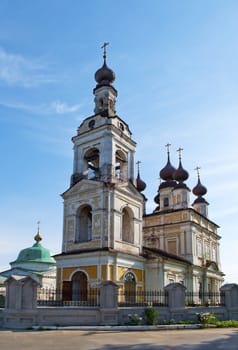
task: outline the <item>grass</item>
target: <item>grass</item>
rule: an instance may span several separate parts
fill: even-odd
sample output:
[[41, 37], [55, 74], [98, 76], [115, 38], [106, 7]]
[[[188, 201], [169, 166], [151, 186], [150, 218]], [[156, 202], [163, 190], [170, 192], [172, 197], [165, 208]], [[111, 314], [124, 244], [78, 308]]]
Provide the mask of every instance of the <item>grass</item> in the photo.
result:
[[218, 321], [215, 323], [216, 327], [221, 328], [227, 328], [231, 327], [238, 328], [238, 320], [227, 320], [225, 321]]

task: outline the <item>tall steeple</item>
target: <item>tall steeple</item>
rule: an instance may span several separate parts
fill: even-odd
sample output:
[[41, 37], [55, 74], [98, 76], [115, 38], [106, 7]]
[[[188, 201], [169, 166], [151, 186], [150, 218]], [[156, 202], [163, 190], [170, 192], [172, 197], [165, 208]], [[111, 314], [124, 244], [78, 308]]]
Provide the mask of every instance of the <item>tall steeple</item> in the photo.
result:
[[94, 100], [95, 104], [94, 113], [97, 114], [102, 113], [106, 116], [114, 116], [116, 113], [115, 106], [117, 94], [117, 90], [113, 87], [112, 83], [114, 82], [115, 78], [115, 74], [113, 70], [108, 67], [106, 61], [107, 55], [106, 48], [110, 43], [105, 43], [100, 47], [104, 49], [103, 58], [104, 62], [102, 67], [96, 71], [95, 75], [95, 79], [97, 84], [93, 91], [95, 98]]
[[127, 123], [115, 114], [115, 100], [118, 93], [112, 84], [115, 79], [115, 74], [107, 65], [107, 50], [108, 43], [103, 43], [103, 66], [95, 72], [95, 79], [97, 84], [93, 92], [95, 96], [95, 114], [84, 119], [77, 130], [77, 135], [72, 138], [74, 146], [74, 162], [70, 188], [62, 195], [64, 199], [64, 223], [65, 221], [63, 244], [63, 252], [69, 252], [80, 249], [84, 250], [91, 249], [113, 248], [123, 251], [125, 247], [138, 255], [141, 251], [142, 232], [140, 228], [142, 224], [143, 206], [146, 198], [140, 193], [145, 187], [145, 183], [141, 180], [139, 174], [137, 179], [134, 178], [134, 156], [136, 149], [136, 144], [133, 140]]

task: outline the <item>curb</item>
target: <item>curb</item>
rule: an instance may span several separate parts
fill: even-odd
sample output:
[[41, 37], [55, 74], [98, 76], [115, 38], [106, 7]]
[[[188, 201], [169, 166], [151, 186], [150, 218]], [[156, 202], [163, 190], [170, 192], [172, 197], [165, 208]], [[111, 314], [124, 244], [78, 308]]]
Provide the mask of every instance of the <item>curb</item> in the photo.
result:
[[33, 326], [32, 329], [35, 330], [67, 330], [98, 331], [148, 331], [167, 330], [191, 329], [200, 329], [202, 325], [198, 324], [194, 324], [186, 325], [180, 324], [175, 325], [168, 325], [146, 326]]

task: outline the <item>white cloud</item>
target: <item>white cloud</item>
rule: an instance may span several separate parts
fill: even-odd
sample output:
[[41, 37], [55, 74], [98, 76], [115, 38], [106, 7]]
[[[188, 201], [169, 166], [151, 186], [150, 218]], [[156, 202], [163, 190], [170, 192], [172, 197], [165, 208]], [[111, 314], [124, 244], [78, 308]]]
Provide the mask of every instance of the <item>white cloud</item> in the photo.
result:
[[22, 56], [6, 52], [3, 48], [0, 47], [0, 80], [8, 85], [13, 86], [22, 86], [27, 88], [36, 86], [47, 83], [51, 83], [56, 80], [51, 76], [46, 73], [46, 66], [40, 62], [34, 61], [27, 59]]
[[54, 101], [48, 104], [33, 105], [21, 103], [10, 103], [0, 102], [0, 105], [5, 106], [3, 107], [18, 109], [29, 112], [39, 114], [66, 114], [78, 112], [82, 105], [78, 104], [69, 105], [65, 102], [59, 101]]
[[59, 101], [54, 101], [56, 102], [52, 102], [50, 106], [54, 112], [55, 111], [57, 114], [61, 114], [72, 113], [77, 112], [81, 106], [82, 105], [77, 104], [70, 106], [67, 103]]

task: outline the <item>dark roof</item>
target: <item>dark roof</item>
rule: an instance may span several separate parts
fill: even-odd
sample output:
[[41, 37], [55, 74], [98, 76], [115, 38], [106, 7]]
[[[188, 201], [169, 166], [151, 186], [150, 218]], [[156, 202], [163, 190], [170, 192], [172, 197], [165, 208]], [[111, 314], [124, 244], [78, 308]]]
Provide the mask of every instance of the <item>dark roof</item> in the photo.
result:
[[171, 259], [186, 263], [190, 265], [192, 265], [192, 263], [190, 261], [186, 259], [171, 253], [169, 253], [163, 250], [157, 248], [153, 248], [143, 247], [143, 254], [146, 258], [146, 253], [152, 253], [158, 256], [160, 256]]

